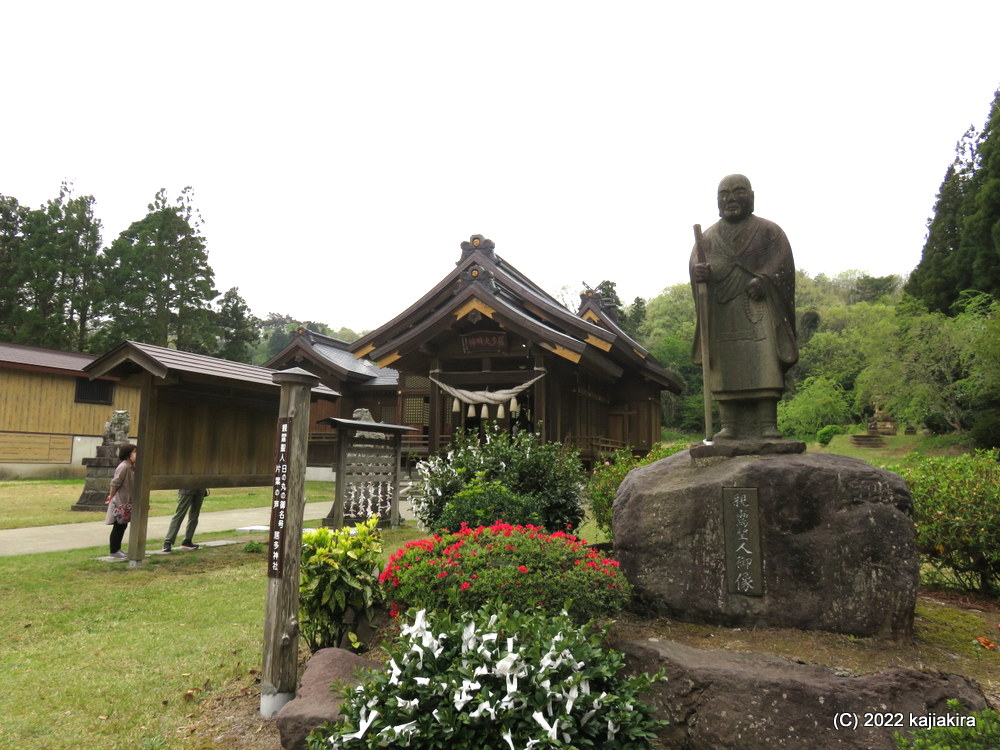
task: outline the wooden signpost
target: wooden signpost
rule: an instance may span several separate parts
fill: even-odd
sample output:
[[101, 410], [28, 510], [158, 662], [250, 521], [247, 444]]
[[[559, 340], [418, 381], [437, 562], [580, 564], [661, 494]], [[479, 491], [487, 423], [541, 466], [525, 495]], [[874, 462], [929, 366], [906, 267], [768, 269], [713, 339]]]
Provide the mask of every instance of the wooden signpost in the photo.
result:
[[299, 606], [299, 575], [305, 494], [305, 481], [309, 428], [310, 392], [319, 382], [318, 377], [298, 368], [273, 374], [273, 381], [281, 387], [269, 544], [267, 552], [268, 575], [265, 611], [260, 713], [267, 718], [273, 718], [283, 705], [294, 698], [297, 685], [298, 622]]

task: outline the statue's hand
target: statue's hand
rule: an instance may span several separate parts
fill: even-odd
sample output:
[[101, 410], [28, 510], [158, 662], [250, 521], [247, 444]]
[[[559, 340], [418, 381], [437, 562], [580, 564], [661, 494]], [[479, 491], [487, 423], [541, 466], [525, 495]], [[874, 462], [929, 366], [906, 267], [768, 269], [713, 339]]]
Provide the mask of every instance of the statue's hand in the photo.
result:
[[709, 281], [711, 276], [711, 266], [707, 263], [696, 263], [693, 267], [693, 277], [696, 282], [700, 283]]
[[751, 299], [756, 300], [760, 300], [764, 298], [765, 292], [763, 284], [759, 278], [754, 278], [749, 283], [747, 287], [747, 292]]

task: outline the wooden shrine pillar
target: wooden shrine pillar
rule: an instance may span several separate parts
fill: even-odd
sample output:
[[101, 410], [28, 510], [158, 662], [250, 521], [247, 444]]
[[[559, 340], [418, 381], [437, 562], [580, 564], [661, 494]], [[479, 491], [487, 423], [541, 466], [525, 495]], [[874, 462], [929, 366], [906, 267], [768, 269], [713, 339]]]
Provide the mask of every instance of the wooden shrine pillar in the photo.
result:
[[[441, 388], [431, 381], [428, 408], [429, 415], [428, 420], [428, 456], [435, 455], [440, 447], [443, 416], [441, 405]], [[430, 369], [431, 373], [440, 372], [440, 362], [438, 358], [433, 358]]]
[[[542, 442], [547, 442], [548, 436], [550, 432], [546, 416], [546, 391], [548, 378], [543, 378], [534, 384], [534, 400], [532, 420], [534, 424], [534, 431], [540, 435]], [[535, 371], [541, 371], [545, 370], [543, 355], [535, 354]]]

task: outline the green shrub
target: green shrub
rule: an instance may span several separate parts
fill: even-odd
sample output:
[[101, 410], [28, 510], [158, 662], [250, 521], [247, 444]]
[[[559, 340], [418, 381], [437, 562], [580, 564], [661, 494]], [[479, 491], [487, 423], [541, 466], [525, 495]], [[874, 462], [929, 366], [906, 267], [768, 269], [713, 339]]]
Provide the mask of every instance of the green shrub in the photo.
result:
[[[975, 727], [938, 727], [914, 731], [910, 740], [897, 733], [895, 734], [897, 750], [995, 750], [1000, 747], [1000, 712], [990, 709], [970, 715], [975, 721]], [[961, 708], [957, 700], [948, 700], [949, 712], [958, 713]]]
[[619, 678], [624, 657], [604, 647], [606, 632], [592, 626], [576, 627], [567, 616], [544, 613], [522, 613], [494, 602], [473, 613], [417, 611], [402, 629], [398, 642], [388, 647], [387, 669], [368, 671], [359, 687], [342, 690], [344, 720], [312, 732], [307, 741], [308, 750], [392, 747], [521, 749], [526, 748], [647, 748], [662, 722], [652, 719], [652, 708], [640, 701], [638, 696], [662, 675]]
[[915, 503], [918, 552], [948, 580], [967, 590], [990, 594], [1000, 593], [1000, 454], [999, 450], [977, 452], [954, 457], [922, 457], [912, 462], [889, 467], [906, 480]]
[[971, 436], [977, 448], [988, 449], [1000, 447], [1000, 409], [986, 409], [977, 415], [971, 430]]
[[806, 377], [798, 386], [793, 397], [778, 402], [778, 427], [784, 435], [813, 436], [825, 425], [849, 423], [852, 417], [847, 396], [842, 387], [831, 379], [823, 377]]
[[262, 543], [257, 541], [248, 541], [242, 549], [243, 552], [248, 553], [259, 553], [263, 552], [264, 547]]
[[576, 537], [562, 532], [548, 533], [540, 527], [520, 526], [497, 522], [488, 527], [463, 527], [460, 531], [410, 542], [392, 555], [380, 578], [394, 613], [409, 608], [448, 609], [457, 601], [460, 608], [471, 611], [498, 597], [524, 611], [539, 608], [557, 614], [565, 608], [577, 622], [583, 623], [595, 617], [616, 615], [629, 601], [632, 588], [614, 560], [608, 559]]
[[825, 447], [829, 445], [829, 444], [835, 436], [841, 433], [842, 429], [839, 425], [827, 425], [819, 430], [816, 434], [816, 440], [820, 446]]
[[301, 565], [300, 596], [300, 629], [312, 653], [322, 648], [340, 646], [347, 633], [354, 633], [363, 618], [372, 619], [374, 606], [382, 601], [378, 579], [382, 548], [377, 516], [373, 516], [369, 521], [340, 529], [318, 528], [304, 532]]
[[543, 526], [552, 531], [577, 528], [584, 515], [580, 497], [584, 476], [579, 454], [556, 443], [542, 443], [538, 435], [528, 432], [510, 435], [495, 425], [487, 430], [485, 442], [480, 445], [477, 433], [457, 433], [451, 447], [445, 456], [432, 457], [418, 464], [420, 482], [413, 503], [414, 512], [425, 527], [431, 529], [440, 528], [439, 520], [447, 504], [479, 475], [486, 482], [498, 481], [513, 493], [534, 498]]
[[599, 528], [611, 539], [613, 535], [612, 521], [613, 502], [619, 486], [627, 474], [634, 469], [665, 458], [687, 448], [687, 442], [678, 442], [670, 444], [657, 443], [645, 457], [636, 457], [630, 449], [618, 450], [595, 467], [584, 488], [583, 494], [589, 505], [590, 514]]
[[463, 524], [473, 527], [491, 524], [499, 519], [512, 524], [540, 525], [542, 520], [537, 508], [537, 504], [533, 497], [513, 493], [499, 482], [485, 482], [482, 473], [474, 478], [473, 483], [460, 490], [445, 506], [434, 530], [459, 530]]

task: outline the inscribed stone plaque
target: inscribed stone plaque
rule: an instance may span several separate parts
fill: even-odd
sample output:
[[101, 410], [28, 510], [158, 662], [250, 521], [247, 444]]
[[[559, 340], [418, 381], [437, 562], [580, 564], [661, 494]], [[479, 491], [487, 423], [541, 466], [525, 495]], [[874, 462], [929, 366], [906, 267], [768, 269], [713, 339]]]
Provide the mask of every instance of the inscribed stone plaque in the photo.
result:
[[758, 488], [723, 488], [722, 495], [727, 584], [729, 593], [750, 596], [763, 596], [763, 591], [762, 560], [758, 516]]

